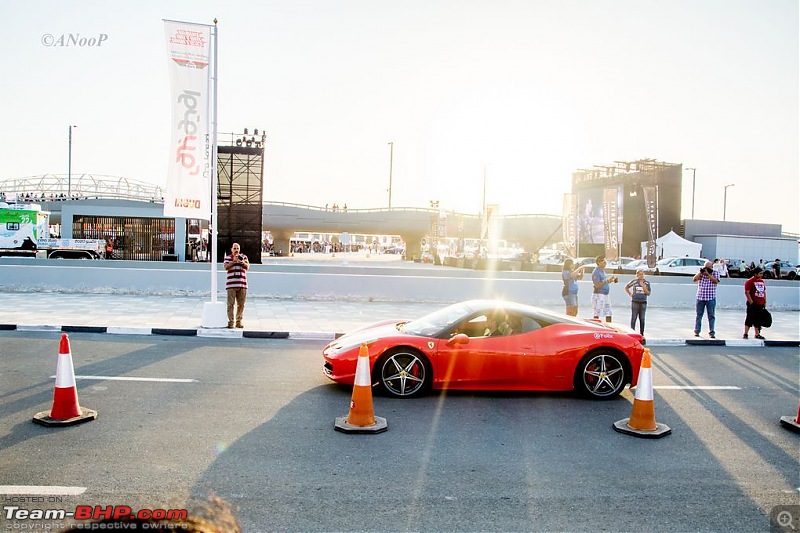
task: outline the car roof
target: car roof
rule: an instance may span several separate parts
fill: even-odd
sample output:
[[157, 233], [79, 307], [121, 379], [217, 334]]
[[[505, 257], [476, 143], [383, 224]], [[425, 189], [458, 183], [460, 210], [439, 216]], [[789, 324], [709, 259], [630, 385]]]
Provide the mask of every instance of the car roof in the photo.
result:
[[658, 263], [671, 261], [677, 259], [690, 259], [703, 261], [707, 261], [707, 259], [698, 257], [687, 257], [675, 256], [673, 257], [667, 257], [662, 259], [658, 261]]

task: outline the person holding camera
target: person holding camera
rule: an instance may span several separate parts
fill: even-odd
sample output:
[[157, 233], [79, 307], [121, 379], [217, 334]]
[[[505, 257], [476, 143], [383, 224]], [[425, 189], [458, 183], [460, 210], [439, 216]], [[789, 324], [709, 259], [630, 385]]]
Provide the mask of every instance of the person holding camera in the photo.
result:
[[604, 316], [606, 322], [612, 322], [612, 312], [610, 294], [610, 283], [618, 283], [618, 276], [607, 276], [605, 270], [606, 264], [606, 260], [604, 256], [596, 256], [596, 262], [597, 266], [592, 273], [593, 293], [592, 298], [593, 314], [593, 318], [598, 319]]
[[705, 265], [693, 278], [693, 282], [698, 283], [698, 287], [696, 299], [696, 317], [694, 331], [694, 336], [699, 337], [701, 332], [702, 320], [705, 310], [708, 314], [709, 336], [713, 340], [715, 337], [715, 318], [716, 296], [717, 285], [720, 280], [720, 273], [714, 270], [711, 261], [706, 261]]
[[562, 280], [563, 284], [562, 291], [562, 296], [565, 302], [566, 310], [566, 314], [570, 316], [577, 316], [578, 312], [578, 287], [577, 280], [583, 279], [584, 273], [584, 267], [580, 266], [576, 268], [572, 259], [568, 258], [564, 261], [562, 272]]
[[227, 293], [227, 311], [228, 323], [227, 327], [230, 329], [234, 327], [239, 328], [243, 328], [242, 322], [245, 305], [247, 290], [247, 271], [250, 265], [247, 256], [240, 252], [240, 245], [237, 243], [232, 243], [231, 252], [225, 256], [223, 266], [227, 273], [226, 287]]
[[645, 316], [648, 296], [651, 294], [651, 285], [645, 278], [645, 270], [639, 267], [636, 271], [636, 277], [625, 285], [624, 289], [631, 298], [631, 314], [630, 327], [635, 330], [637, 320], [638, 318], [640, 334], [644, 337], [645, 323]]

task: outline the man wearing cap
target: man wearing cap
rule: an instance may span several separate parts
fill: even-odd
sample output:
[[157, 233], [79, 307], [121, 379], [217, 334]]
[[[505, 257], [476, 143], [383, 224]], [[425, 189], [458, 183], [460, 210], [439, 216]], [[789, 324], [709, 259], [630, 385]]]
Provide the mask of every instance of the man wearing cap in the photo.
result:
[[763, 279], [763, 272], [761, 268], [756, 267], [751, 278], [746, 281], [744, 285], [744, 289], [746, 300], [746, 316], [744, 324], [744, 330], [743, 339], [749, 339], [749, 330], [752, 325], [755, 329], [755, 338], [762, 340], [765, 338], [761, 335], [761, 316], [766, 305], [766, 285]]
[[705, 266], [693, 277], [693, 281], [698, 283], [698, 287], [696, 299], [696, 317], [694, 331], [694, 336], [699, 337], [701, 329], [703, 315], [706, 310], [708, 314], [709, 334], [710, 339], [715, 339], [715, 321], [716, 291], [720, 278], [719, 272], [713, 270], [713, 266], [711, 261], [706, 261]]
[[609, 284], [618, 282], [618, 276], [607, 276], [605, 271], [606, 263], [606, 258], [603, 256], [596, 256], [596, 262], [597, 266], [592, 273], [593, 292], [592, 296], [593, 318], [599, 319], [604, 317], [606, 322], [612, 322], [612, 309]]

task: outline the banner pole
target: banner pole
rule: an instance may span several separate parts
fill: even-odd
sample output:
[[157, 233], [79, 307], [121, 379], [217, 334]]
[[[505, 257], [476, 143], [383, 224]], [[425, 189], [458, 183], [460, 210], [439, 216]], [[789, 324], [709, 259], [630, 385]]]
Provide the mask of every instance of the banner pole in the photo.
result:
[[215, 17], [214, 23], [213, 78], [212, 121], [211, 185], [212, 187], [211, 225], [213, 242], [212, 249], [213, 250], [211, 264], [211, 301], [214, 305], [217, 301], [217, 293], [218, 289], [217, 276], [218, 234], [217, 227], [218, 221], [217, 217], [218, 213], [217, 202], [218, 202], [217, 171], [217, 145], [218, 141], [217, 134], [217, 95], [218, 55], [218, 29], [217, 20]]
[[211, 262], [211, 301], [204, 304], [201, 326], [205, 328], [225, 328], [227, 321], [227, 310], [225, 302], [217, 302], [218, 285], [217, 280], [217, 258], [219, 241], [218, 234], [218, 191], [217, 146], [218, 142], [217, 107], [218, 68], [217, 64], [218, 56], [218, 22], [215, 17], [213, 33], [213, 81], [212, 85], [213, 97], [210, 102], [212, 107], [211, 114], [212, 119], [211, 136], [212, 140], [211, 145], [212, 152], [211, 157], [211, 178], [212, 194], [211, 217], [209, 225], [210, 236], [209, 241], [212, 253]]

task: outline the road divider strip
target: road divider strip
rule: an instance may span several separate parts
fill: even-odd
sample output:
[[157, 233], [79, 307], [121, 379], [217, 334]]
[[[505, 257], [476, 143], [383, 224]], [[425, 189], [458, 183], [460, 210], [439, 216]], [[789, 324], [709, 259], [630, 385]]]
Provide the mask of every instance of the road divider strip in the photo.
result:
[[68, 486], [29, 486], [7, 485], [0, 485], [0, 494], [5, 495], [47, 496], [73, 496], [82, 494], [87, 490], [86, 487]]
[[[269, 339], [310, 340], [333, 340], [340, 337], [345, 333], [312, 331], [265, 331], [236, 329], [186, 328], [165, 328], [104, 326], [73, 326], [10, 324], [0, 324], [0, 331], [41, 332], [45, 331], [99, 333], [122, 335], [192, 336], [210, 338], [246, 338]], [[646, 346], [651, 347], [712, 346], [735, 347], [800, 347], [800, 340], [794, 340], [692, 339], [667, 338], [663, 339], [648, 339]]]

